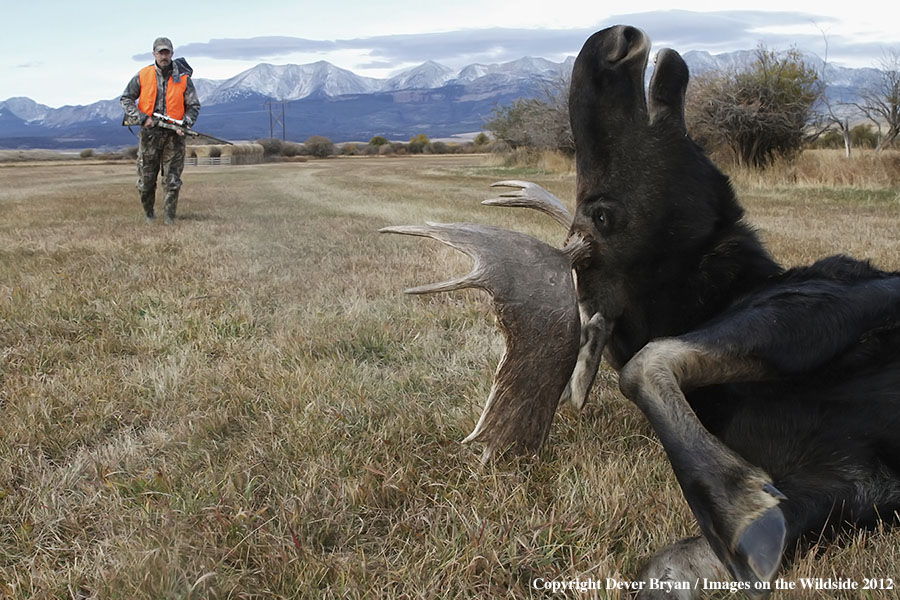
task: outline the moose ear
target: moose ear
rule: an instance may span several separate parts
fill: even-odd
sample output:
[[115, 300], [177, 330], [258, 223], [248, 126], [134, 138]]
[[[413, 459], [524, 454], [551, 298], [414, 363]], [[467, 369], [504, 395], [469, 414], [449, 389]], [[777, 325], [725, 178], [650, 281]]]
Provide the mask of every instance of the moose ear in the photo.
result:
[[689, 78], [689, 71], [687, 65], [678, 52], [667, 48], [659, 51], [657, 55], [654, 73], [651, 80], [649, 91], [649, 111], [651, 123], [656, 124], [663, 121], [671, 122], [679, 128], [682, 132], [686, 132], [684, 109], [685, 105], [685, 96]]

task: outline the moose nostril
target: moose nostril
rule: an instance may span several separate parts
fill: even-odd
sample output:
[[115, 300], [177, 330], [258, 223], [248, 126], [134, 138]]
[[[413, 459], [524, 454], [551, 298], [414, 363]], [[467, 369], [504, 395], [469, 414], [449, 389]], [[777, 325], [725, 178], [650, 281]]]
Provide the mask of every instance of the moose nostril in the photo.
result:
[[[627, 33], [628, 28], [620, 28], [617, 35], [607, 37], [608, 42], [605, 49], [606, 58], [610, 63], [614, 63], [623, 59], [627, 55], [631, 45]], [[623, 29], [627, 30], [622, 32]]]
[[639, 33], [637, 29], [633, 27], [626, 26], [623, 32], [623, 36], [626, 40], [630, 46]]
[[611, 35], [607, 38], [604, 50], [605, 57], [608, 62], [613, 63], [620, 61], [627, 57], [635, 47], [639, 47], [643, 45], [645, 36], [641, 30], [637, 28], [629, 26], [619, 26], [615, 28], [615, 35]]

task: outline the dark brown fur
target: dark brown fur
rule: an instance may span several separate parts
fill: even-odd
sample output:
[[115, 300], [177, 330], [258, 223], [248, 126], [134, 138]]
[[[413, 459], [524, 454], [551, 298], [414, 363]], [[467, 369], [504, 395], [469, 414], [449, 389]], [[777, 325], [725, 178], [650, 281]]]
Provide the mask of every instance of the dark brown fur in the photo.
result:
[[838, 256], [825, 259], [811, 266], [785, 271], [768, 253], [747, 223], [728, 181], [686, 134], [683, 106], [689, 72], [675, 51], [660, 52], [647, 104], [642, 83], [650, 41], [637, 29], [621, 26], [598, 32], [587, 41], [575, 64], [570, 99], [572, 125], [577, 147], [577, 204], [572, 231], [590, 242], [590, 256], [576, 265], [579, 294], [605, 318], [611, 329], [605, 357], [620, 370], [621, 390], [643, 410], [659, 436], [707, 542], [735, 577], [750, 582], [771, 580], [787, 551], [807, 536], [838, 529], [842, 524], [867, 525], [900, 509], [900, 291], [900, 273], [883, 272], [864, 262]]

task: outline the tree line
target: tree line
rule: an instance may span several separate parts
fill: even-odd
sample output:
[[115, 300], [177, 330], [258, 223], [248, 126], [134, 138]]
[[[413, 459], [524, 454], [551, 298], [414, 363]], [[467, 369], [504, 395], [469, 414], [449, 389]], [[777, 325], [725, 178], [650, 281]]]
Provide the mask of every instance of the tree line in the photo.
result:
[[[879, 63], [879, 79], [859, 93], [859, 101], [852, 103], [836, 102], [826, 96], [825, 65], [820, 71], [807, 63], [797, 48], [780, 54], [761, 46], [756, 49], [754, 61], [746, 69], [714, 71], [693, 77], [687, 91], [685, 117], [690, 135], [710, 153], [729, 158], [738, 165], [758, 168], [765, 167], [778, 157], [792, 157], [807, 146], [833, 144], [839, 135], [849, 157], [852, 146], [872, 145], [877, 153], [894, 143], [900, 133], [900, 52], [889, 52]], [[525, 147], [575, 153], [568, 115], [568, 80], [564, 78], [547, 85], [542, 98], [518, 99], [510, 105], [496, 108], [485, 127], [495, 138], [514, 148]]]
[[431, 154], [455, 154], [491, 151], [492, 147], [490, 138], [485, 133], [479, 133], [471, 141], [447, 142], [439, 140], [430, 140], [426, 134], [418, 134], [411, 137], [409, 142], [389, 141], [385, 136], [377, 135], [372, 137], [368, 143], [360, 143], [348, 142], [337, 144], [327, 137], [315, 135], [302, 142], [297, 142], [271, 138], [258, 139], [254, 142], [262, 146], [264, 158], [269, 159], [289, 158], [307, 156], [322, 158], [337, 156]]

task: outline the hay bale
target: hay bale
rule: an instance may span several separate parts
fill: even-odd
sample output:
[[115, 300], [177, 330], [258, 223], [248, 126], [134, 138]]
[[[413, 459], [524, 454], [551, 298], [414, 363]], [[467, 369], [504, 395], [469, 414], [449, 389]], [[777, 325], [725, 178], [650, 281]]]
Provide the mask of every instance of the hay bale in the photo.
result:
[[232, 164], [257, 164], [263, 162], [264, 148], [261, 144], [251, 143], [245, 143], [243, 144], [237, 144], [232, 147]]

